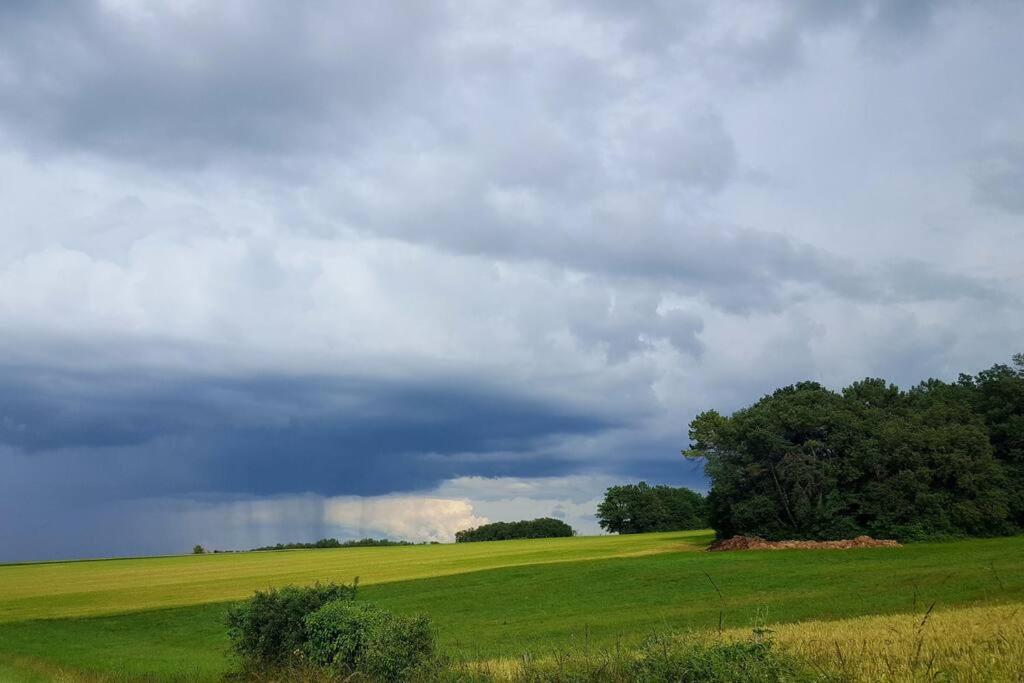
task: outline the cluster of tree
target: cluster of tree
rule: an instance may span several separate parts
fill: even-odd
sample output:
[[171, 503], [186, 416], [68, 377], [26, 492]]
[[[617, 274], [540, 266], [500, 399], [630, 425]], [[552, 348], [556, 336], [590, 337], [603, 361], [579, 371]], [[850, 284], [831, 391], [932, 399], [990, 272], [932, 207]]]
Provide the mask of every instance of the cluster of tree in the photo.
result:
[[315, 542], [307, 543], [300, 542], [283, 544], [279, 543], [273, 546], [267, 546], [251, 549], [255, 551], [285, 550], [296, 549], [344, 548], [353, 547], [401, 546], [416, 545], [412, 542], [397, 540], [365, 538], [357, 540], [340, 541], [335, 538], [324, 538]]
[[562, 537], [572, 537], [576, 532], [565, 522], [557, 519], [545, 517], [532, 520], [525, 520], [514, 522], [496, 522], [469, 529], [458, 531], [455, 535], [456, 543], [469, 542], [520, 539]]
[[679, 488], [662, 485], [652, 486], [642, 481], [636, 484], [614, 486], [607, 489], [604, 499], [598, 506], [596, 515], [600, 526], [607, 531], [622, 534], [698, 529], [707, 527], [707, 517], [704, 496], [687, 488]]
[[953, 383], [930, 379], [905, 392], [881, 379], [865, 379], [836, 392], [810, 381], [786, 387], [727, 417], [712, 411], [701, 413], [690, 424], [691, 449], [685, 455], [705, 458], [705, 470], [713, 485], [708, 496], [709, 520], [720, 537], [753, 533], [769, 539], [798, 538], [836, 539], [862, 534], [907, 540], [956, 536], [983, 536], [1020, 532], [1024, 526], [1024, 354], [1017, 354], [1012, 366], [999, 364], [974, 376], [963, 374]]

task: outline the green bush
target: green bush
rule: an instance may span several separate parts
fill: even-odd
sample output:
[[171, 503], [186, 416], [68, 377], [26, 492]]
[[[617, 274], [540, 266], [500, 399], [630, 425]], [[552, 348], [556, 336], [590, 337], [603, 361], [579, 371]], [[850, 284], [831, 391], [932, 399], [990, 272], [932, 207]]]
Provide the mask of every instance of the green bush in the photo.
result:
[[359, 673], [378, 680], [393, 681], [404, 679], [433, 658], [435, 650], [434, 638], [428, 618], [423, 616], [400, 616], [370, 604], [342, 600], [328, 604], [308, 616], [305, 623], [307, 636], [306, 653], [312, 663], [335, 670], [341, 674]]
[[233, 649], [247, 665], [268, 666], [283, 666], [296, 659], [296, 655], [302, 653], [306, 642], [306, 617], [327, 604], [353, 600], [358, 586], [354, 585], [329, 584], [306, 587], [288, 586], [283, 588], [257, 592], [248, 600], [231, 607], [227, 614], [228, 635]]

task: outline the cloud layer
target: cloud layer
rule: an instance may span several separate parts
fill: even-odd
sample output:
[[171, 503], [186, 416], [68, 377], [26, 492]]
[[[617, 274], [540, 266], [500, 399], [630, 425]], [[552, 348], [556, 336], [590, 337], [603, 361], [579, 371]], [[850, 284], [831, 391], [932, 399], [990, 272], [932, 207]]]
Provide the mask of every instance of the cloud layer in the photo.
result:
[[[14, 2], [0, 6], [0, 469], [0, 560], [186, 550], [200, 531], [225, 548], [369, 530], [439, 540], [468, 520], [559, 514], [594, 532], [589, 510], [609, 483], [638, 478], [702, 487], [700, 468], [679, 458], [689, 419], [702, 408], [735, 409], [774, 387], [810, 377], [833, 385], [876, 374], [904, 383], [984, 367], [1022, 349], [1024, 273], [1024, 94], [1016, 87], [1021, 6], [1011, 2], [570, 3], [372, 4], [174, 3], [86, 0], [62, 6]], [[266, 505], [285, 522], [238, 511]], [[368, 527], [353, 522], [356, 509], [376, 518]]]

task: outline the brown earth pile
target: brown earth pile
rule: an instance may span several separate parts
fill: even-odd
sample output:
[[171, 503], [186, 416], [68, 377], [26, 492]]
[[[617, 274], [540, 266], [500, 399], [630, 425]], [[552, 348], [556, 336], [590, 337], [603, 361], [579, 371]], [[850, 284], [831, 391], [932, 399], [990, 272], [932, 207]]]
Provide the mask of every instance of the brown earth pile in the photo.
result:
[[894, 540], [880, 540], [861, 535], [851, 540], [823, 541], [803, 541], [797, 540], [771, 541], [755, 536], [737, 536], [712, 543], [706, 550], [710, 551], [770, 550], [795, 549], [845, 549], [879, 547], [901, 547], [900, 543]]

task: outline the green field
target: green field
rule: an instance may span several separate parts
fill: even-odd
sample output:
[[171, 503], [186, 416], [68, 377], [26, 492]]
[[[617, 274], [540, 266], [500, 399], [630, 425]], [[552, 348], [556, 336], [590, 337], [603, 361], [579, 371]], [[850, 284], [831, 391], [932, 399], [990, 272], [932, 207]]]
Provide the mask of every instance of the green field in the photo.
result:
[[629, 537], [606, 536], [485, 543], [275, 551], [129, 559], [0, 565], [0, 623], [30, 619], [108, 614], [240, 599], [269, 586], [335, 581], [348, 583], [357, 575], [363, 585], [434, 577], [510, 566], [623, 557], [702, 548], [713, 538], [711, 532], [685, 532], [681, 533], [636, 535]]
[[[433, 617], [443, 649], [466, 659], [488, 659], [518, 655], [527, 650], [539, 654], [583, 640], [594, 645], [629, 644], [656, 630], [717, 628], [720, 615], [726, 628], [743, 628], [761, 619], [773, 623], [921, 612], [934, 602], [940, 608], [1024, 602], [1024, 537], [916, 544], [899, 549], [725, 553], [697, 552], [711, 539], [708, 532], [673, 533], [450, 545], [315, 550], [0, 566], [0, 680], [44, 680], [58, 670], [169, 680], [182, 673], [195, 680], [218, 680], [231, 666], [221, 619], [227, 604], [265, 586], [360, 578], [363, 598], [403, 612], [423, 612]], [[708, 577], [723, 591], [721, 600]]]

